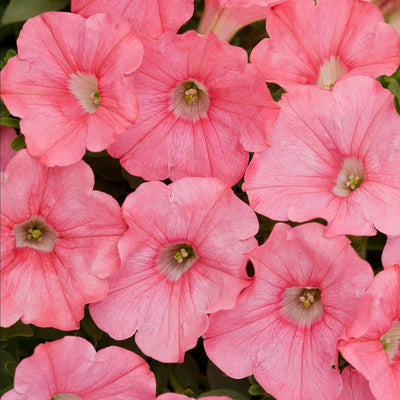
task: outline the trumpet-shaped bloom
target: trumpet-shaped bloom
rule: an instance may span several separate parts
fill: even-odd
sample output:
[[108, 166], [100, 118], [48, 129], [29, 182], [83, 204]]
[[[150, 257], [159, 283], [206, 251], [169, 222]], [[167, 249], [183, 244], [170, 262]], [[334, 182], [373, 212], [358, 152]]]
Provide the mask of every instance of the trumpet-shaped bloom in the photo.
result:
[[389, 267], [395, 264], [400, 264], [400, 235], [396, 236], [388, 237], [382, 254], [382, 263], [384, 267], [385, 268]]
[[100, 300], [106, 296], [108, 289], [106, 278], [113, 273], [120, 263], [116, 242], [126, 229], [118, 203], [110, 196], [101, 192], [93, 191], [94, 177], [90, 167], [82, 161], [70, 166], [48, 168], [32, 157], [25, 150], [21, 150], [12, 159], [6, 168], [7, 180], [2, 183], [1, 202], [1, 325], [8, 328], [20, 318], [25, 323], [32, 323], [39, 326], [68, 330], [77, 329], [84, 313], [84, 305], [90, 302]]
[[185, 351], [195, 346], [198, 339], [208, 327], [208, 314], [221, 309], [228, 309], [234, 306], [242, 289], [250, 283], [246, 273], [246, 264], [249, 258], [243, 254], [257, 245], [254, 235], [259, 227], [255, 213], [243, 202], [236, 197], [228, 186], [214, 178], [184, 178], [167, 186], [159, 181], [145, 183], [128, 196], [122, 207], [123, 215], [130, 228], [118, 243], [122, 261], [120, 269], [109, 278], [110, 290], [108, 296], [102, 301], [91, 305], [89, 310], [97, 325], [117, 340], [128, 338], [137, 331], [135, 338], [137, 344], [144, 353], [163, 362], [182, 362]]
[[94, 347], [85, 339], [78, 337], [67, 336], [63, 339], [38, 345], [32, 356], [25, 359], [17, 366], [14, 379], [14, 389], [3, 395], [1, 400], [119, 400], [123, 399], [146, 400], [156, 400], [156, 386], [155, 377], [144, 360], [136, 354], [128, 350], [115, 346], [104, 348], [96, 353]]
[[259, 67], [267, 81], [277, 83], [288, 91], [299, 85], [317, 85], [322, 88], [330, 88], [340, 77], [363, 75], [375, 78], [381, 75], [390, 75], [395, 72], [400, 62], [400, 43], [398, 35], [392, 27], [385, 23], [381, 13], [375, 5], [359, 0], [328, 0], [318, 1], [316, 5], [310, 0], [297, 0], [283, 3], [271, 8], [266, 18], [266, 28], [270, 38], [262, 40], [254, 49], [251, 55], [251, 62]]
[[202, 34], [207, 34], [212, 31], [215, 34], [220, 38], [229, 42], [240, 29], [245, 26], [259, 20], [265, 19], [268, 8], [265, 1], [256, 1], [251, 4], [247, 0], [244, 5], [227, 1], [219, 0], [206, 0], [204, 12], [200, 21], [197, 31]]
[[27, 148], [30, 154], [40, 158], [41, 162], [49, 166], [73, 164], [83, 157], [86, 147], [91, 151], [97, 152], [105, 149], [115, 140], [116, 136], [126, 130], [135, 121], [137, 113], [137, 101], [133, 81], [128, 75], [136, 70], [142, 61], [143, 47], [131, 25], [122, 18], [114, 15], [98, 14], [86, 19], [79, 15], [60, 12], [49, 12], [28, 20], [21, 31], [18, 41], [18, 55], [10, 59], [1, 73], [1, 96], [11, 113], [21, 118], [21, 131], [25, 136]]
[[98, 12], [117, 14], [128, 20], [138, 32], [154, 39], [159, 38], [163, 32], [170, 31], [177, 32], [182, 25], [192, 17], [194, 8], [193, 4], [193, 0], [178, 0], [170, 1], [148, 0], [113, 0], [71, 0], [71, 12], [78, 13], [86, 18]]
[[400, 142], [398, 133], [400, 129], [400, 119], [393, 105], [393, 95], [376, 81], [366, 77], [354, 77], [338, 82], [331, 91], [309, 86], [300, 88], [284, 96], [281, 102], [281, 113], [269, 137], [271, 147], [263, 152], [255, 154], [246, 173], [243, 188], [247, 191], [251, 207], [257, 212], [276, 220], [305, 221], [320, 217], [328, 221], [327, 235], [347, 234], [362, 235], [374, 235], [377, 229], [389, 235], [400, 235]]
[[15, 129], [9, 127], [1, 126], [0, 135], [0, 148], [1, 154], [0, 152], [1, 174], [1, 182], [7, 178], [4, 174], [7, 165], [11, 159], [16, 153], [11, 147], [11, 143], [17, 135]]
[[279, 110], [278, 106], [274, 103], [258, 70], [247, 63], [247, 55], [243, 49], [232, 46], [212, 34], [201, 36], [192, 30], [181, 35], [166, 33], [157, 41], [145, 40], [145, 54], [143, 64], [133, 76], [138, 95], [140, 110], [136, 124], [118, 138], [108, 151], [114, 157], [120, 158], [122, 166], [132, 174], [150, 180], [178, 179], [185, 176], [211, 176], [219, 178], [231, 185], [236, 184], [243, 175], [248, 162], [248, 151], [266, 149], [266, 134], [276, 120]]
[[337, 400], [375, 400], [375, 398], [372, 394], [369, 387], [368, 382], [363, 375], [356, 370], [348, 366], [342, 370], [341, 376], [343, 381], [343, 391]]
[[395, 400], [400, 398], [400, 265], [395, 265], [378, 273], [370, 287], [364, 295], [358, 305], [351, 320], [347, 324], [345, 332], [339, 342], [338, 347], [344, 358], [355, 368], [362, 373], [369, 382], [370, 389], [377, 400]]
[[368, 263], [361, 259], [352, 248], [347, 238], [343, 236], [328, 238], [324, 236], [326, 228], [320, 224], [310, 223], [293, 228], [279, 222], [274, 228], [266, 243], [248, 253], [255, 269], [254, 282], [243, 293], [243, 300], [230, 310], [218, 312], [210, 316], [210, 326], [204, 336], [204, 344], [207, 355], [220, 369], [233, 378], [242, 378], [252, 374], [266, 391], [281, 400], [304, 400], [315, 399], [336, 400], [341, 392], [342, 382], [338, 370], [333, 368], [337, 359], [336, 343], [342, 332], [347, 319], [351, 314], [355, 302], [365, 290], [373, 279], [372, 270]]

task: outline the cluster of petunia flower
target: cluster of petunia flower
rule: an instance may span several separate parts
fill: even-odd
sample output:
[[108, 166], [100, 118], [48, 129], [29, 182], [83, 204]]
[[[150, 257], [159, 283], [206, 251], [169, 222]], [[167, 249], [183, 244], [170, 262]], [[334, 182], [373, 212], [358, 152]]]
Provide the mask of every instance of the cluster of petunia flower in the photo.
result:
[[[68, 331], [79, 328], [86, 304], [96, 325], [118, 341], [134, 336], [139, 349], [147, 356], [165, 363], [180, 362], [203, 336], [206, 354], [228, 377], [241, 378], [253, 375], [264, 390], [279, 400], [397, 400], [400, 396], [400, 119], [393, 104], [393, 95], [374, 78], [394, 73], [400, 63], [400, 38], [375, 4], [362, 0], [207, 0], [198, 31], [175, 32], [193, 15], [193, 0], [149, 1], [72, 0], [71, 12], [48, 12], [26, 21], [18, 40], [18, 55], [10, 59], [1, 73], [1, 96], [11, 114], [19, 118], [27, 148], [16, 152], [8, 146], [17, 133], [11, 128], [1, 127], [1, 327], [10, 327], [20, 319], [22, 323]], [[155, 377], [141, 356], [115, 345], [97, 351], [83, 338], [67, 336], [41, 345], [17, 367], [13, 389], [3, 395], [2, 400], [156, 399]], [[86, 151], [108, 151], [130, 174], [147, 180], [126, 197], [121, 207], [110, 195], [94, 189], [94, 172], [82, 159]], [[370, 265], [358, 255], [345, 235], [374, 236], [378, 231], [388, 236], [382, 259], [384, 269], [375, 276]], [[249, 64], [246, 50], [228, 43], [241, 27], [264, 18], [269, 37], [260, 41], [251, 52]], [[258, 246], [255, 237], [259, 228], [256, 212], [276, 222], [265, 243]], [[278, 102], [273, 100], [265, 82], [275, 83], [287, 91]], [[243, 178], [249, 206], [230, 189]], [[184, 394], [161, 394], [157, 400], [188, 400]], [[338, 370], [338, 351], [351, 366]], [[245, 266], [251, 261], [255, 275], [250, 277]], [[203, 397], [212, 400], [230, 400], [226, 397]], [[309, 221], [323, 218], [327, 224]]]

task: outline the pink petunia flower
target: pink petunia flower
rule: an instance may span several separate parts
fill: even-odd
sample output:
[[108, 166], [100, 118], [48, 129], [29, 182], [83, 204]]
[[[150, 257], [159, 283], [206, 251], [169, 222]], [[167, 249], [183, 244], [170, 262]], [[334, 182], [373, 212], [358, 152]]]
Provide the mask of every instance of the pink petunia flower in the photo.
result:
[[131, 25], [122, 18], [114, 15], [98, 14], [86, 19], [79, 15], [60, 12], [49, 12], [28, 20], [21, 31], [18, 41], [18, 55], [9, 60], [1, 73], [1, 96], [11, 113], [21, 118], [21, 131], [25, 136], [27, 148], [30, 154], [40, 158], [41, 162], [49, 166], [72, 164], [81, 159], [85, 152], [86, 147], [91, 151], [97, 152], [105, 149], [137, 119], [137, 101], [133, 81], [129, 76], [142, 62], [143, 47]]
[[269, 136], [270, 148], [263, 152], [255, 154], [246, 173], [243, 188], [247, 191], [251, 207], [257, 212], [276, 220], [289, 220], [301, 222], [321, 217], [328, 221], [327, 235], [347, 234], [360, 235], [375, 235], [377, 229], [389, 235], [400, 235], [400, 119], [393, 105], [393, 95], [376, 81], [366, 77], [354, 77], [338, 82], [331, 92], [310, 86], [300, 88], [284, 96], [281, 101], [281, 112], [273, 130]]
[[9, 327], [20, 318], [25, 323], [32, 323], [38, 326], [68, 330], [77, 329], [84, 313], [84, 305], [104, 298], [108, 291], [107, 277], [113, 273], [120, 263], [116, 242], [126, 229], [118, 203], [110, 196], [104, 193], [92, 190], [94, 182], [93, 173], [89, 166], [82, 161], [67, 167], [48, 168], [32, 157], [25, 150], [21, 150], [13, 158], [7, 166], [6, 172], [8, 179], [2, 183], [1, 202], [1, 327]]
[[87, 17], [100, 12], [116, 14], [121, 16], [128, 20], [138, 32], [154, 39], [158, 39], [162, 33], [169, 31], [177, 32], [182, 25], [192, 17], [194, 9], [193, 0], [176, 0], [172, 1], [146, 0], [120, 0], [116, 1], [108, 0], [71, 0], [71, 11]]
[[38, 345], [32, 356], [24, 359], [17, 367], [14, 379], [14, 388], [3, 395], [0, 400], [119, 400], [123, 399], [146, 400], [156, 400], [156, 386], [155, 377], [144, 360], [136, 354], [128, 350], [115, 346], [104, 348], [96, 353], [94, 347], [86, 340], [80, 337], [67, 336], [63, 339]]
[[0, 145], [0, 160], [1, 166], [0, 170], [1, 176], [1, 182], [7, 178], [4, 174], [6, 167], [11, 159], [16, 153], [11, 147], [11, 143], [17, 136], [15, 129], [10, 127], [0, 126], [0, 136], [1, 140]]
[[220, 0], [206, 0], [204, 12], [199, 23], [197, 30], [200, 34], [209, 34], [211, 31], [221, 39], [229, 42], [238, 31], [243, 27], [256, 21], [261, 20], [266, 18], [268, 7], [265, 1], [255, 1], [253, 5], [247, 1], [244, 5], [236, 3], [231, 5], [231, 2]]
[[136, 124], [118, 138], [108, 151], [114, 157], [120, 158], [122, 166], [132, 174], [148, 180], [178, 179], [185, 176], [211, 176], [219, 178], [231, 185], [236, 184], [243, 175], [248, 162], [248, 151], [266, 149], [266, 135], [277, 118], [279, 108], [272, 99], [262, 77], [255, 67], [248, 64], [246, 52], [223, 41], [213, 34], [201, 36], [192, 30], [180, 35], [166, 33], [157, 41], [146, 40], [144, 61], [138, 71], [133, 74], [135, 85], [137, 89], [140, 111]]
[[185, 351], [195, 346], [198, 339], [208, 327], [208, 313], [231, 308], [236, 304], [240, 291], [250, 283], [246, 273], [247, 256], [243, 254], [257, 245], [254, 235], [259, 227], [255, 213], [243, 202], [236, 197], [228, 186], [214, 178], [184, 178], [167, 186], [159, 181], [145, 183], [128, 196], [122, 207], [124, 217], [130, 228], [118, 243], [122, 261], [121, 268], [109, 278], [110, 290], [108, 296], [100, 302], [91, 305], [89, 310], [97, 325], [117, 340], [128, 338], [137, 331], [135, 338], [137, 344], [145, 354], [163, 362], [183, 362]]
[[314, 222], [292, 228], [285, 224], [277, 223], [265, 244], [248, 253], [255, 269], [254, 283], [243, 292], [244, 301], [240, 302], [231, 310], [218, 312], [210, 316], [210, 326], [204, 336], [204, 344], [207, 355], [220, 369], [233, 378], [242, 378], [253, 374], [263, 388], [279, 400], [304, 400], [315, 399], [336, 400], [343, 389], [339, 370], [333, 368], [337, 360], [336, 343], [343, 330], [345, 322], [353, 310], [355, 301], [365, 290], [373, 279], [372, 269], [366, 261], [362, 260], [352, 248], [348, 239], [343, 236], [325, 238], [325, 227]]
[[289, 91], [300, 85], [316, 85], [322, 88], [330, 88], [339, 78], [357, 75], [363, 75], [375, 78], [381, 75], [390, 75], [395, 72], [400, 62], [400, 40], [394, 29], [385, 22], [379, 9], [372, 4], [359, 0], [320, 0], [316, 6], [312, 0], [297, 0], [283, 3], [272, 8], [267, 16], [266, 27], [270, 38], [264, 39], [256, 46], [251, 54], [251, 62], [259, 67], [267, 81], [276, 83]]
[[367, 381], [364, 376], [354, 369], [349, 366], [343, 369], [341, 375], [343, 382], [343, 391], [337, 400], [376, 400], [372, 394]]
[[[157, 397], [157, 400], [195, 400], [194, 398], [190, 398], [187, 396], [182, 394], [172, 393], [166, 393]], [[224, 396], [204, 396], [206, 397], [201, 397], [201, 399], [208, 400], [232, 400], [231, 398]]]
[[382, 263], [385, 269], [395, 264], [400, 264], [400, 235], [396, 235], [398, 236], [394, 236], [388, 237], [384, 248], [383, 247], [382, 258]]
[[346, 330], [338, 344], [338, 348], [345, 359], [366, 377], [369, 382], [370, 389], [377, 400], [396, 400], [400, 398], [400, 264], [385, 269], [377, 274], [371, 286], [362, 298], [352, 318], [346, 326]]

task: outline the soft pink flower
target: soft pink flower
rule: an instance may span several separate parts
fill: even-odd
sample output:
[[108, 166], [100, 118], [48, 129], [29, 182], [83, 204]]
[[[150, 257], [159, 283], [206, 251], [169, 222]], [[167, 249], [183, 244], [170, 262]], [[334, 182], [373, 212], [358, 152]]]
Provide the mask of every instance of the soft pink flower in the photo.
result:
[[145, 53], [143, 64], [133, 75], [138, 97], [140, 112], [136, 124], [120, 137], [109, 149], [110, 154], [121, 159], [121, 164], [132, 174], [148, 180], [178, 179], [185, 176], [212, 176], [222, 179], [230, 185], [236, 184], [243, 175], [248, 162], [248, 151], [266, 149], [266, 134], [277, 117], [279, 108], [272, 99], [262, 77], [255, 67], [248, 64], [246, 52], [221, 40], [213, 34], [201, 36], [192, 30], [180, 35], [166, 33], [157, 41], [145, 40]]
[[[190, 398], [187, 396], [182, 394], [172, 393], [166, 393], [157, 397], [157, 400], [195, 400], [194, 398]], [[207, 396], [205, 397], [201, 397], [201, 399], [208, 400], [232, 400], [231, 398], [224, 396]]]
[[384, 74], [389, 75], [395, 72], [400, 62], [400, 40], [394, 29], [386, 24], [378, 8], [372, 4], [359, 0], [321, 0], [315, 5], [313, 0], [294, 0], [272, 7], [266, 18], [266, 28], [270, 37], [261, 41], [254, 49], [251, 55], [251, 62], [259, 67], [267, 81], [277, 83], [288, 91], [299, 85], [317, 85], [323, 88], [330, 88], [340, 77], [359, 75], [369, 76], [373, 78]]
[[220, 369], [233, 378], [242, 378], [252, 374], [266, 391], [280, 400], [304, 400], [315, 399], [336, 400], [341, 391], [342, 385], [339, 371], [333, 368], [337, 360], [336, 343], [355, 304], [355, 300], [365, 291], [373, 277], [372, 270], [368, 263], [361, 259], [344, 236], [325, 238], [325, 227], [314, 222], [292, 228], [285, 224], [277, 223], [266, 243], [248, 253], [255, 269], [254, 283], [243, 292], [244, 301], [238, 303], [232, 310], [222, 311], [210, 316], [210, 326], [204, 336], [204, 344], [207, 355]]
[[395, 265], [378, 273], [371, 286], [362, 298], [352, 318], [346, 326], [346, 330], [338, 344], [338, 348], [345, 359], [354, 367], [364, 375], [369, 382], [370, 389], [377, 400], [398, 400], [400, 396], [400, 265]]
[[363, 375], [356, 370], [348, 366], [342, 370], [341, 376], [343, 381], [343, 391], [337, 400], [375, 400], [375, 398], [372, 394], [369, 387], [368, 382]]
[[27, 148], [30, 154], [40, 158], [41, 162], [50, 166], [71, 164], [81, 159], [85, 152], [86, 147], [91, 151], [97, 152], [105, 149], [115, 140], [116, 136], [124, 131], [135, 121], [137, 113], [137, 101], [133, 83], [129, 74], [136, 70], [142, 61], [143, 47], [131, 25], [121, 17], [103, 14], [98, 14], [86, 19], [79, 15], [60, 12], [49, 12], [28, 20], [21, 31], [18, 41], [18, 55], [9, 60], [1, 73], [1, 96], [11, 113], [21, 118], [21, 131], [25, 136]]
[[171, 1], [163, 0], [116, 0], [71, 0], [71, 11], [80, 14], [86, 18], [96, 13], [101, 12], [116, 14], [121, 16], [128, 20], [138, 32], [155, 39], [161, 36], [161, 34], [167, 31], [177, 32], [182, 25], [192, 17], [194, 8], [193, 4], [193, 0], [175, 0]]
[[14, 388], [2, 396], [1, 400], [120, 400], [124, 399], [145, 400], [156, 400], [156, 382], [153, 374], [144, 360], [136, 354], [128, 350], [115, 346], [104, 348], [96, 353], [94, 347], [86, 340], [80, 337], [67, 336], [63, 339], [38, 345], [32, 356], [24, 359], [17, 367], [14, 379]]
[[1, 169], [0, 167], [1, 175], [1, 179], [2, 181], [6, 179], [6, 177], [4, 174], [6, 167], [11, 159], [16, 153], [11, 147], [11, 143], [17, 136], [15, 129], [10, 127], [0, 126], [0, 135], [1, 139], [0, 146], [0, 157]]
[[393, 95], [376, 81], [366, 77], [355, 77], [338, 82], [330, 92], [313, 86], [302, 87], [282, 97], [280, 116], [269, 136], [270, 148], [263, 152], [255, 154], [246, 173], [243, 188], [247, 191], [251, 207], [257, 212], [276, 220], [289, 220], [301, 222], [321, 217], [328, 221], [327, 235], [347, 234], [360, 235], [374, 235], [377, 229], [389, 235], [400, 235], [400, 119], [393, 105]]
[[122, 207], [129, 229], [119, 242], [119, 249], [122, 261], [121, 268], [109, 278], [110, 293], [103, 301], [90, 305], [90, 312], [97, 325], [117, 340], [128, 338], [137, 331], [135, 338], [137, 344], [145, 354], [163, 362], [182, 362], [185, 351], [195, 346], [198, 339], [208, 327], [208, 313], [231, 308], [236, 304], [239, 294], [250, 282], [245, 270], [248, 257], [243, 254], [257, 245], [254, 235], [259, 227], [255, 213], [243, 202], [236, 197], [228, 186], [214, 178], [184, 178], [167, 186], [160, 182], [145, 183], [128, 196]]
[[400, 235], [396, 236], [388, 237], [382, 254], [382, 263], [385, 269], [395, 264], [400, 264]]
[[236, 4], [232, 6], [226, 1], [218, 0], [206, 0], [204, 12], [198, 26], [197, 31], [201, 34], [209, 34], [211, 31], [221, 39], [229, 42], [240, 29], [245, 26], [259, 20], [265, 19], [268, 8], [265, 4], [258, 5], [257, 3], [266, 3], [264, 2], [255, 2], [253, 6], [246, 1], [246, 5], [240, 5]]
[[1, 204], [1, 326], [8, 327], [15, 323], [19, 318], [25, 323], [66, 330], [77, 329], [84, 313], [84, 304], [104, 298], [108, 291], [107, 277], [113, 273], [120, 263], [116, 242], [126, 229], [118, 203], [110, 196], [104, 193], [92, 190], [94, 182], [93, 173], [89, 166], [82, 161], [67, 167], [48, 168], [32, 157], [25, 150], [21, 150], [13, 158], [7, 166], [6, 172], [8, 179], [2, 183]]

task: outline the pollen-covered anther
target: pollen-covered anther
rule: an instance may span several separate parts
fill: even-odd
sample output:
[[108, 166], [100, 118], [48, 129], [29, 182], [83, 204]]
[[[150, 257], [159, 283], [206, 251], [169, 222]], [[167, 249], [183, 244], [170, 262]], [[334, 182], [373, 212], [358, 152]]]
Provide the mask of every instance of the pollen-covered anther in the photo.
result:
[[360, 186], [359, 185], [360, 177], [358, 176], [351, 175], [350, 174], [349, 179], [346, 183], [346, 186], [351, 188], [352, 190], [356, 190], [355, 189]]
[[310, 307], [311, 304], [315, 303], [317, 294], [317, 289], [310, 289], [312, 290], [306, 289], [303, 294], [299, 297], [299, 299], [303, 304], [306, 307]]
[[364, 180], [364, 170], [362, 162], [358, 159], [354, 157], [349, 157], [343, 161], [341, 170], [336, 180], [336, 184], [333, 189], [333, 193], [341, 197], [345, 197], [349, 195], [363, 184]]
[[206, 87], [201, 83], [193, 79], [179, 83], [174, 90], [172, 94], [172, 100], [169, 109], [173, 111], [177, 117], [196, 121], [207, 116], [207, 112], [209, 104], [209, 96]]
[[15, 226], [14, 228], [14, 232], [16, 247], [30, 247], [38, 250], [42, 250], [48, 252], [52, 250], [57, 239], [57, 234], [53, 228], [49, 226], [43, 218], [39, 216], [34, 216], [28, 220]]
[[383, 349], [387, 352], [391, 362], [392, 363], [400, 359], [400, 321], [396, 320], [392, 322], [392, 324], [390, 328], [380, 339]]
[[306, 325], [308, 326], [321, 317], [323, 312], [323, 307], [321, 299], [321, 289], [314, 287], [292, 287], [286, 289], [283, 296], [283, 303], [282, 311], [285, 316], [291, 320], [302, 326]]
[[181, 248], [179, 252], [176, 253], [174, 257], [178, 262], [178, 263], [182, 263], [189, 255], [185, 248]]
[[40, 229], [29, 228], [26, 236], [28, 240], [33, 239], [39, 241], [37, 242], [42, 242], [43, 240], [42, 233]]
[[193, 88], [190, 88], [185, 91], [185, 97], [187, 101], [194, 101], [198, 99], [198, 93], [197, 89]]
[[185, 272], [195, 263], [198, 258], [198, 256], [196, 252], [192, 246], [186, 243], [182, 244], [174, 244], [164, 249], [160, 256], [160, 259], [158, 263], [157, 268], [165, 274], [169, 280], [173, 281], [177, 281], [182, 275]]

